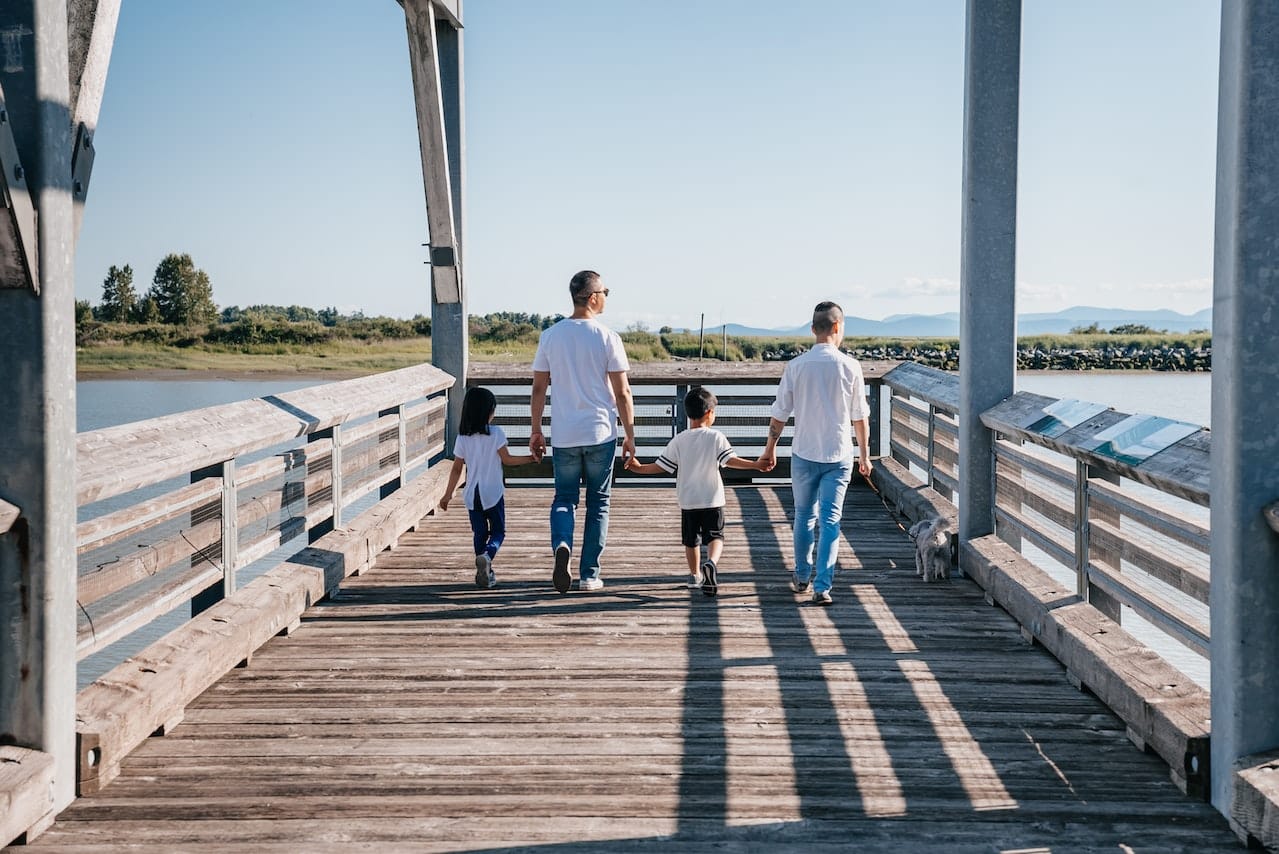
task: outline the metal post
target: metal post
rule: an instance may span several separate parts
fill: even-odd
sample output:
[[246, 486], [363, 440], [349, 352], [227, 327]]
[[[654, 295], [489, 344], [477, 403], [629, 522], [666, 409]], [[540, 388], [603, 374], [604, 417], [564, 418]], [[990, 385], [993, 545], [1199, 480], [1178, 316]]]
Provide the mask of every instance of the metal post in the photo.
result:
[[678, 433], [688, 429], [688, 422], [687, 413], [684, 405], [684, 401], [689, 391], [689, 385], [676, 385], [675, 398], [672, 413], [672, 438]]
[[994, 532], [994, 481], [993, 436], [980, 422], [981, 413], [1013, 393], [1015, 381], [1015, 254], [1021, 0], [968, 0], [967, 12], [961, 282], [959, 444], [960, 448], [959, 535], [962, 542]]
[[1279, 317], [1279, 242], [1279, 194], [1279, 86], [1279, 5], [1269, 0], [1226, 0], [1222, 3], [1214, 279], [1211, 487], [1211, 787], [1213, 804], [1228, 817], [1232, 813], [1234, 764], [1243, 756], [1279, 747], [1279, 582], [1279, 536], [1267, 526], [1263, 508], [1279, 496], [1279, 337], [1274, 334], [1275, 317]]
[[[74, 799], [76, 750], [75, 735], [76, 654], [75, 649], [76, 553], [74, 291], [74, 225], [71, 186], [71, 117], [69, 109], [67, 11], [65, 0], [5, 0], [0, 3], [0, 27], [6, 36], [0, 82], [3, 89], [3, 125], [14, 146], [5, 156], [5, 229], [0, 276], [0, 461], [0, 498], [19, 510], [10, 533], [0, 539], [0, 740], [50, 753], [56, 763], [51, 810], [60, 810]], [[24, 205], [38, 215], [25, 231], [13, 227], [14, 205]], [[29, 269], [13, 262], [22, 254], [34, 260]]]

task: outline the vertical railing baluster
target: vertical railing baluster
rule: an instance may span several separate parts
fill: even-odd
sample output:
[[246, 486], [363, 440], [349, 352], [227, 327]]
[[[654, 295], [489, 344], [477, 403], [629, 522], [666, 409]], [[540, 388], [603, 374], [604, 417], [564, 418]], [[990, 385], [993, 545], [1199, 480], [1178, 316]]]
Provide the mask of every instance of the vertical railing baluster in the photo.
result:
[[398, 465], [398, 477], [382, 485], [379, 491], [379, 498], [386, 498], [407, 483], [407, 434], [406, 405], [402, 403], [397, 406], [379, 411], [378, 418], [393, 415], [398, 416], [397, 431]]
[[673, 418], [672, 419], [673, 425], [672, 436], [687, 429], [688, 424], [687, 419], [687, 415], [684, 408], [684, 400], [689, 390], [689, 385], [676, 385], [675, 398], [672, 411]]
[[881, 443], [881, 415], [882, 399], [881, 392], [882, 386], [878, 383], [868, 384], [868, 404], [870, 412], [869, 429], [870, 454], [876, 458], [882, 456]]
[[232, 459], [222, 464], [221, 527], [222, 542], [223, 592], [224, 597], [228, 597], [236, 591], [236, 573], [238, 558], [238, 490], [236, 467], [236, 461]]
[[[206, 515], [216, 511], [219, 515], [221, 532], [220, 541], [220, 560], [223, 577], [221, 584], [216, 584], [196, 593], [190, 601], [191, 615], [195, 616], [235, 591], [235, 566], [238, 550], [238, 493], [236, 481], [236, 462], [232, 459], [196, 470], [189, 475], [191, 484], [214, 477], [220, 478], [222, 482], [221, 494], [217, 500], [193, 509], [189, 516], [189, 526], [193, 528], [204, 521]], [[202, 550], [191, 555], [192, 566], [209, 559], [207, 551]]]
[[331, 476], [331, 516], [317, 524], [308, 531], [308, 541], [313, 543], [326, 534], [342, 526], [342, 428], [340, 424], [307, 435], [307, 442], [313, 442], [326, 438], [331, 440], [330, 466]]
[[1088, 464], [1078, 459], [1076, 463], [1074, 538], [1074, 550], [1077, 594], [1084, 599], [1088, 598], [1089, 537], [1088, 508], [1089, 501], [1088, 482]]
[[935, 471], [936, 439], [936, 408], [931, 402], [928, 406], [927, 458], [927, 466], [926, 479], [929, 487], [936, 487]]

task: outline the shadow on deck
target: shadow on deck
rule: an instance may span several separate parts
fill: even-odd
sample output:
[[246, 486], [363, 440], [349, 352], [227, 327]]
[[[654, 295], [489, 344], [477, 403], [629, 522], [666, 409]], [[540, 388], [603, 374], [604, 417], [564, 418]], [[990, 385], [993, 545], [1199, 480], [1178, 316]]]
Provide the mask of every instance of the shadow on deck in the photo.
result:
[[67, 851], [279, 850], [292, 851], [511, 849], [617, 850], [656, 845], [697, 849], [802, 847], [871, 850], [1237, 850], [1236, 840], [1217, 811], [1178, 792], [1162, 762], [1133, 748], [1121, 723], [1094, 698], [1073, 689], [1055, 659], [1023, 641], [1016, 624], [964, 578], [926, 586], [915, 576], [910, 542], [875, 494], [862, 481], [850, 489], [834, 606], [819, 608], [788, 591], [790, 489], [765, 485], [731, 488], [719, 598], [687, 590], [673, 489], [644, 487], [616, 489], [603, 592], [560, 596], [551, 589], [545, 488], [508, 491], [509, 539], [496, 564], [498, 589], [475, 590], [465, 512], [457, 508], [404, 537], [371, 574], [347, 580], [340, 595], [311, 608], [295, 635], [274, 640], [189, 707], [182, 725], [136, 750], [104, 792], [77, 801], [31, 848]]

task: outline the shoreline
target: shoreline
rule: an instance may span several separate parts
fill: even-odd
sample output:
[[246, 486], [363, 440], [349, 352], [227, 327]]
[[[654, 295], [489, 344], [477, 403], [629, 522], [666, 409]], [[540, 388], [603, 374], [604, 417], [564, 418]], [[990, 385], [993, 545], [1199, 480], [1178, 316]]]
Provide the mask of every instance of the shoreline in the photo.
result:
[[[289, 370], [285, 369], [245, 370], [217, 368], [203, 369], [147, 368], [128, 370], [90, 369], [76, 371], [76, 382], [123, 381], [167, 382], [172, 381], [207, 382], [342, 381], [384, 372], [380, 370]], [[1016, 371], [1020, 375], [1089, 374], [1120, 375], [1131, 374], [1165, 374], [1177, 376], [1200, 373], [1210, 375], [1211, 371], [1164, 371], [1148, 369], [1099, 369], [1079, 370], [1057, 369], [1027, 369]], [[528, 362], [471, 362], [499, 369], [505, 367], [528, 368]], [[722, 364], [717, 361], [707, 360], [703, 362], [684, 362], [681, 364]], [[746, 365], [745, 361], [727, 364]], [[637, 363], [633, 365], [637, 365], [666, 363]]]

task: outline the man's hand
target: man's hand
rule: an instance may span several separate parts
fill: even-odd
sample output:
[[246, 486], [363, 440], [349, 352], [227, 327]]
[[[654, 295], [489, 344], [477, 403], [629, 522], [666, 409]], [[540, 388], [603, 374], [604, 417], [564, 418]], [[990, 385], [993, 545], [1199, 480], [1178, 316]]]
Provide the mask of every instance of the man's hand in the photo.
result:
[[858, 468], [861, 475], [868, 478], [871, 474], [872, 468], [871, 462], [869, 458], [864, 457], [859, 459]]
[[539, 431], [535, 430], [530, 434], [529, 443], [529, 449], [536, 463], [541, 461], [546, 449], [546, 443], [544, 435]]
[[636, 448], [634, 439], [629, 436], [623, 439], [622, 448], [622, 456], [624, 465], [630, 460], [634, 460], [636, 455]]
[[442, 511], [447, 512], [449, 503], [449, 496], [445, 495], [440, 499], [438, 507]]
[[757, 463], [759, 470], [764, 472], [771, 471], [776, 465], [776, 453], [774, 449], [773, 451], [766, 451], [757, 457]]

